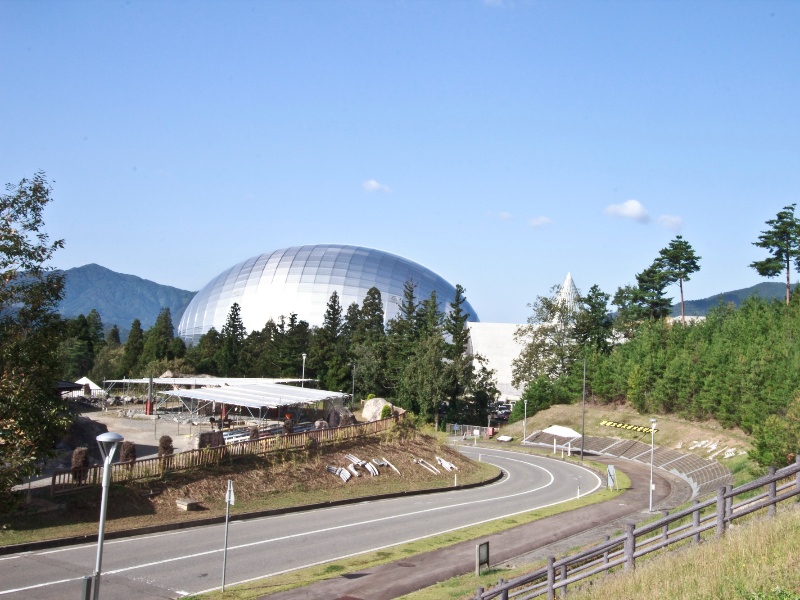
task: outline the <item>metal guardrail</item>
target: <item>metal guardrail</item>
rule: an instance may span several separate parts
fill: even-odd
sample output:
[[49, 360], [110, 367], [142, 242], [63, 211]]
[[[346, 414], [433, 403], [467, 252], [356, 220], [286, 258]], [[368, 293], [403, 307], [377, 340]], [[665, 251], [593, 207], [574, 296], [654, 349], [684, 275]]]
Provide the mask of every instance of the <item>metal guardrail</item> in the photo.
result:
[[[500, 579], [499, 584], [486, 592], [483, 587], [476, 590], [475, 600], [482, 600], [518, 598], [531, 599], [546, 595], [549, 600], [554, 600], [556, 590], [560, 590], [560, 596], [565, 598], [567, 587], [616, 568], [632, 571], [638, 558], [681, 542], [699, 543], [702, 535], [713, 531], [716, 537], [723, 536], [728, 526], [736, 520], [765, 509], [770, 517], [775, 515], [777, 504], [800, 495], [800, 455], [794, 464], [779, 470], [771, 469], [768, 475], [736, 488], [729, 485], [718, 489], [716, 497], [703, 502], [695, 500], [692, 506], [671, 514], [664, 510], [663, 518], [636, 529], [635, 523], [627, 523], [626, 534], [605, 541], [579, 553], [556, 560], [553, 556], [548, 557], [548, 565], [533, 572], [508, 581]], [[749, 495], [759, 490], [765, 490], [753, 496]], [[748, 495], [737, 502], [737, 496]]]
[[[183, 470], [217, 464], [222, 460], [234, 460], [244, 456], [263, 455], [273, 451], [305, 448], [310, 443], [320, 443], [347, 440], [388, 430], [404, 416], [402, 414], [395, 417], [342, 427], [306, 431], [287, 434], [280, 434], [253, 440], [240, 441], [219, 446], [186, 451], [167, 456], [146, 458], [124, 463], [112, 463], [111, 479], [114, 483], [161, 476], [166, 472]], [[101, 483], [103, 466], [98, 465], [81, 469], [57, 470], [52, 474], [50, 492], [51, 496], [73, 493]]]

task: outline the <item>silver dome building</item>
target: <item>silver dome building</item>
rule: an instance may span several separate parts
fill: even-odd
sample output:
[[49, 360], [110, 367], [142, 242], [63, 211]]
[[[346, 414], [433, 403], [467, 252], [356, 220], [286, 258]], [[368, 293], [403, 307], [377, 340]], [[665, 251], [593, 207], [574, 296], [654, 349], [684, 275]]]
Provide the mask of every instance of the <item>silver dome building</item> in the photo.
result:
[[[233, 303], [239, 303], [243, 324], [248, 331], [261, 330], [271, 318], [276, 322], [281, 317], [295, 313], [312, 326], [321, 326], [328, 302], [334, 290], [338, 293], [343, 312], [354, 302], [360, 306], [368, 290], [374, 286], [380, 291], [384, 307], [385, 323], [398, 314], [406, 281], [414, 282], [416, 299], [420, 301], [428, 298], [435, 290], [442, 309], [446, 311], [455, 295], [455, 287], [434, 272], [412, 261], [383, 251], [363, 247], [330, 244], [291, 247], [258, 255], [237, 264], [218, 275], [197, 293], [185, 311], [178, 327], [178, 335], [188, 344], [193, 344], [212, 327], [221, 332]], [[469, 303], [465, 301], [463, 308], [472, 322], [479, 320]]]

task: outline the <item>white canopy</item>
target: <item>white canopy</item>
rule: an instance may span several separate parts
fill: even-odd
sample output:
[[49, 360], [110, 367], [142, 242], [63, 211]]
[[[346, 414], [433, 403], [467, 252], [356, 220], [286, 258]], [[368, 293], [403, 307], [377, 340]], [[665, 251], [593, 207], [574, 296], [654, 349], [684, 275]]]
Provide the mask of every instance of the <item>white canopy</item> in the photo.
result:
[[543, 430], [543, 433], [547, 433], [553, 435], [557, 437], [572, 438], [581, 437], [581, 434], [567, 427], [557, 425], [553, 425]]
[[311, 404], [327, 400], [348, 398], [350, 394], [322, 390], [318, 390], [273, 383], [249, 383], [240, 385], [226, 385], [218, 387], [208, 387], [193, 389], [186, 389], [159, 391], [158, 395], [177, 397], [186, 400], [194, 400], [219, 403], [252, 408], [277, 407], [301, 404]]

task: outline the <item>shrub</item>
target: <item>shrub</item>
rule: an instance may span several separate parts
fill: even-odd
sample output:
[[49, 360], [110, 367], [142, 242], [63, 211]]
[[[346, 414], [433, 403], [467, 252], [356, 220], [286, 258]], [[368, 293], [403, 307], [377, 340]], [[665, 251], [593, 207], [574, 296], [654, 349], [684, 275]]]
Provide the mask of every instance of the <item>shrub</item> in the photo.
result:
[[392, 406], [387, 404], [382, 407], [380, 417], [382, 419], [392, 418]]
[[125, 441], [122, 444], [120, 454], [120, 462], [125, 463], [133, 463], [137, 457], [136, 446], [135, 442]]
[[167, 456], [171, 456], [174, 452], [173, 441], [171, 437], [167, 435], [163, 435], [159, 440], [158, 456], [161, 457]]
[[86, 481], [89, 461], [88, 463], [89, 455], [87, 447], [79, 447], [74, 449], [71, 459], [72, 480], [78, 483], [82, 483]]

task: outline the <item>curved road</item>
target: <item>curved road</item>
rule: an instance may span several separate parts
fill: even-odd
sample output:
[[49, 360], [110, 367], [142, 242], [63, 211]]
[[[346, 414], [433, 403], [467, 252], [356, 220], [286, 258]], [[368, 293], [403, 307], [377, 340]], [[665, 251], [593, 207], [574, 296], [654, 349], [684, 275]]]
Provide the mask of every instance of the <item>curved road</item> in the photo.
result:
[[[563, 502], [576, 497], [579, 484], [581, 496], [593, 492], [603, 484], [596, 475], [583, 467], [526, 454], [466, 447], [464, 453], [503, 468], [507, 476], [495, 484], [473, 489], [377, 501], [230, 523], [229, 527], [226, 586], [355, 555]], [[102, 591], [103, 600], [145, 598], [173, 598], [218, 588], [221, 582], [224, 524], [110, 541], [104, 543]], [[95, 563], [96, 543], [0, 557], [0, 598], [79, 598], [84, 576], [91, 574]]]

